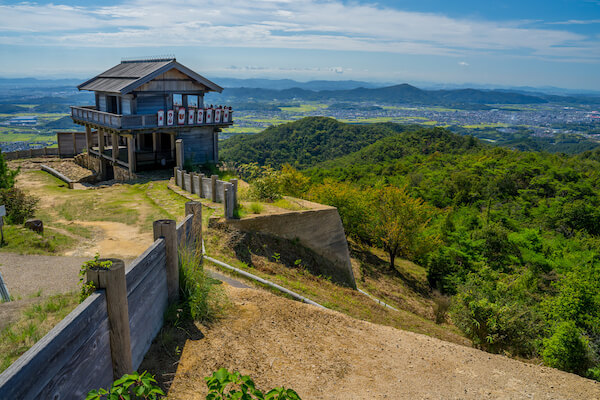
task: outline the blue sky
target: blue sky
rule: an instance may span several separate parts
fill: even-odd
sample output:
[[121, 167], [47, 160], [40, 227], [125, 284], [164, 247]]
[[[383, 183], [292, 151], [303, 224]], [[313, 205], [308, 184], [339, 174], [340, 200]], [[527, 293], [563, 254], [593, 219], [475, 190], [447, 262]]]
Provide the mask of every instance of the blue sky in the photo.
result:
[[600, 0], [443, 1], [439, 0], [404, 1], [288, 0], [215, 0], [170, 2], [165, 0], [111, 0], [100, 2], [69, 0], [18, 2], [0, 0], [0, 77], [89, 77], [110, 67], [125, 57], [175, 54], [180, 62], [209, 77], [320, 79], [351, 79], [399, 83], [432, 82], [436, 83], [547, 86], [600, 90]]

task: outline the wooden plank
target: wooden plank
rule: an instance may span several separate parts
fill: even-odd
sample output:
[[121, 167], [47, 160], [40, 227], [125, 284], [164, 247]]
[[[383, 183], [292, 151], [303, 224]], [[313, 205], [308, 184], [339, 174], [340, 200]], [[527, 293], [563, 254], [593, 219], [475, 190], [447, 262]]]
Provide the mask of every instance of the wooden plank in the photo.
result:
[[201, 197], [204, 198], [211, 199], [212, 197], [212, 182], [210, 178], [207, 178], [203, 177], [201, 181], [202, 188], [202, 192]]
[[109, 329], [108, 319], [104, 319], [98, 326], [95, 334], [90, 337], [76, 352], [71, 359], [42, 390], [37, 397], [41, 399], [83, 399], [90, 390], [97, 389], [101, 387], [109, 388], [113, 380], [112, 367], [112, 361], [110, 352]]
[[165, 255], [165, 239], [159, 238], [143, 253], [130, 264], [126, 271], [127, 293], [130, 294], [151, 270]]
[[[91, 337], [95, 337], [104, 332], [98, 332], [108, 318], [106, 307], [106, 298], [104, 290], [98, 290], [91, 295], [60, 322], [46, 335], [35, 344], [0, 375], [0, 399], [31, 399], [38, 398], [41, 391], [55, 380], [60, 378], [58, 374], [73, 358], [77, 357], [77, 353]], [[99, 347], [97, 351], [103, 351]], [[110, 349], [104, 349], [109, 353]]]
[[178, 258], [177, 243], [176, 220], [158, 220], [153, 222], [153, 234], [155, 240], [161, 237], [165, 238], [166, 265], [167, 277], [168, 295], [170, 304], [177, 302], [179, 298], [179, 275]]
[[201, 176], [197, 175], [194, 175], [192, 179], [192, 193], [197, 195], [200, 196], [201, 192]]
[[184, 173], [183, 176], [183, 189], [186, 191], [191, 193], [192, 192], [191, 183], [192, 183], [191, 176], [189, 173]]
[[152, 342], [162, 327], [164, 313], [168, 304], [168, 295], [166, 265], [166, 259], [164, 256], [150, 271], [136, 287], [128, 297], [129, 311], [129, 320], [131, 336], [131, 351], [133, 364], [133, 368], [137, 369], [141, 363]]
[[177, 225], [176, 230], [178, 247], [183, 243], [188, 244], [191, 236], [193, 220], [193, 215], [189, 214], [191, 215], [187, 215], [183, 221]]
[[223, 203], [224, 201], [224, 186], [226, 182], [219, 180], [217, 180], [216, 183], [216, 197], [215, 195], [216, 202]]

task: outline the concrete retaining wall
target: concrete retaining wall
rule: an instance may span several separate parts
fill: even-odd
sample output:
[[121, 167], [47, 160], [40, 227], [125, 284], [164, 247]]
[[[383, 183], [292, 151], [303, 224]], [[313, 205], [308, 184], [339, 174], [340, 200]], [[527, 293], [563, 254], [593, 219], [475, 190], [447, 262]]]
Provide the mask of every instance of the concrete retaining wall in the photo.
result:
[[356, 289], [355, 281], [350, 260], [348, 247], [341, 219], [336, 208], [320, 205], [319, 209], [286, 212], [278, 214], [248, 216], [241, 220], [233, 219], [226, 220], [228, 225], [242, 231], [267, 233], [293, 240], [298, 239], [301, 244], [334, 263], [335, 271], [324, 271], [323, 275], [329, 275], [334, 280], [345, 284]]

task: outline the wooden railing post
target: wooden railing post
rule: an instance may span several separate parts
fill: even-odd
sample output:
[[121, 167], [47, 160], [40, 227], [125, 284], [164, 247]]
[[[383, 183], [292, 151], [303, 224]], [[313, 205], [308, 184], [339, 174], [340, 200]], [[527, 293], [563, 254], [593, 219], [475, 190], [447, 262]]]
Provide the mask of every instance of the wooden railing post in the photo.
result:
[[195, 246], [197, 252], [199, 250], [201, 255], [202, 243], [202, 203], [197, 201], [191, 201], [186, 203], [185, 204], [185, 216], [192, 214], [194, 216], [192, 220], [191, 238], [191, 244]]
[[217, 202], [217, 185], [218, 175], [212, 175], [211, 178], [211, 201], [213, 202]]
[[158, 220], [153, 223], [154, 240], [160, 238], [164, 238], [166, 251], [166, 263], [167, 281], [168, 297], [169, 303], [173, 303], [177, 301], [179, 297], [179, 277], [178, 260], [177, 243], [176, 220]]
[[108, 269], [88, 269], [86, 273], [87, 281], [93, 283], [97, 289], [105, 289], [106, 293], [107, 311], [109, 323], [109, 337], [114, 379], [118, 379], [125, 374], [130, 374], [133, 372], [131, 346], [126, 283], [124, 262], [119, 259], [101, 259], [98, 261], [112, 261], [112, 266]]
[[234, 178], [229, 180], [231, 181], [230, 182], [233, 186], [234, 199], [233, 203], [233, 207], [236, 208], [237, 208], [238, 204], [237, 200], [238, 186], [238, 179]]

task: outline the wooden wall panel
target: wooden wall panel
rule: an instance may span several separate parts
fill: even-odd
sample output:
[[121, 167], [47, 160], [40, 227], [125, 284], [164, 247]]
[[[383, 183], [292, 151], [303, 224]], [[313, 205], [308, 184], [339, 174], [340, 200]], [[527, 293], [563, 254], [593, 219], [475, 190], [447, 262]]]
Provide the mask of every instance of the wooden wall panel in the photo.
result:
[[45, 336], [33, 346], [0, 375], [0, 399], [30, 399], [41, 398], [60, 399], [83, 398], [83, 394], [92, 389], [110, 385], [113, 379], [108, 336], [108, 321], [105, 291], [96, 291], [60, 322]]

